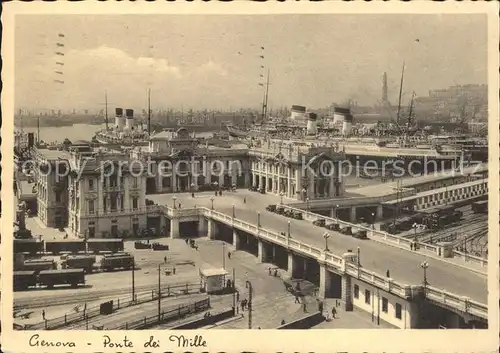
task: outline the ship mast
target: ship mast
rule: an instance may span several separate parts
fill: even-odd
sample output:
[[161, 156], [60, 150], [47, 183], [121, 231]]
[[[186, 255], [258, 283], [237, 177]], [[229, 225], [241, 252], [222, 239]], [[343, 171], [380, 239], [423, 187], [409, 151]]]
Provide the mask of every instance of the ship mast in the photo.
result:
[[404, 76], [404, 71], [405, 63], [403, 60], [403, 64], [401, 78], [399, 96], [398, 106], [396, 120], [397, 125], [399, 125], [400, 114], [402, 95], [403, 82]]
[[152, 134], [151, 133], [151, 101], [150, 99], [151, 89], [148, 89], [148, 123], [147, 127], [148, 135]]
[[105, 89], [105, 117], [106, 129], [107, 132], [108, 128], [108, 123], [109, 125], [108, 116], [108, 111], [107, 107], [108, 108], [107, 96], [107, 92]]
[[37, 146], [40, 142], [40, 118], [38, 115], [37, 120]]

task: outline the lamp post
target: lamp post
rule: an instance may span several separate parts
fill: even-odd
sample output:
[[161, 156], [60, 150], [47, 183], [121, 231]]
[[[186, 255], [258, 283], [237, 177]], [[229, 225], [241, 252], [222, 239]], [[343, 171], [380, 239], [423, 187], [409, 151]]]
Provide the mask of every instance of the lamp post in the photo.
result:
[[359, 274], [360, 264], [360, 248], [358, 245], [357, 250], [357, 264], [358, 272]]
[[307, 212], [311, 211], [310, 210], [310, 204], [309, 202], [310, 200], [307, 196], [306, 200], [306, 204]]
[[291, 223], [289, 220], [287, 223], [287, 235], [289, 239], [291, 236]]
[[161, 264], [158, 264], [158, 322], [160, 322], [161, 316]]
[[283, 201], [284, 193], [282, 190], [280, 193], [280, 203], [283, 204]]
[[173, 201], [173, 207], [175, 210], [176, 206], [176, 202], [177, 198], [175, 195], [172, 197]]
[[426, 288], [428, 284], [427, 279], [427, 269], [429, 265], [428, 264], [426, 261], [423, 261], [421, 264], [422, 269], [423, 267], [423, 273], [424, 279], [423, 277], [424, 293], [424, 297], [426, 294]]
[[247, 280], [246, 283], [246, 289], [247, 287], [249, 291], [248, 308], [248, 328], [251, 329], [252, 327], [252, 297], [253, 293], [252, 286], [251, 282]]
[[214, 207], [214, 201], [215, 197], [213, 196], [210, 197], [211, 204], [211, 208], [213, 211]]
[[375, 229], [374, 222], [375, 224], [375, 213], [371, 213], [372, 219], [372, 229]]
[[336, 206], [335, 204], [335, 209], [334, 218], [337, 218], [338, 220], [338, 210], [340, 206], [337, 204]]
[[260, 228], [261, 226], [260, 216], [260, 212], [257, 212], [257, 227]]
[[132, 261], [132, 293], [132, 301], [135, 301], [135, 261]]
[[[330, 234], [326, 232], [323, 235], [323, 236], [325, 240], [325, 251], [329, 251], [328, 244], [328, 239], [330, 236]], [[359, 257], [359, 254], [358, 255]]]
[[235, 218], [235, 206], [233, 203], [232, 208], [232, 217]]

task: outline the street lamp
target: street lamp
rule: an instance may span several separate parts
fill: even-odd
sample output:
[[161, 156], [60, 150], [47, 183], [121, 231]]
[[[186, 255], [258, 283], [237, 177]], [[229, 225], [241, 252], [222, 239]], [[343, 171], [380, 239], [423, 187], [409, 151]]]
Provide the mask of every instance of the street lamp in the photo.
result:
[[310, 206], [309, 202], [310, 200], [307, 196], [306, 201], [306, 207], [308, 212], [309, 212]]
[[428, 264], [426, 261], [424, 261], [421, 264], [422, 269], [423, 267], [424, 274], [423, 272], [424, 277], [423, 281], [424, 289], [424, 294], [426, 294], [426, 288], [428, 284], [427, 279], [427, 269], [429, 265]]
[[251, 282], [247, 280], [246, 283], [246, 288], [250, 289], [249, 290], [248, 309], [248, 328], [251, 329], [252, 327], [252, 297], [253, 293], [252, 286]]
[[260, 212], [257, 212], [257, 227], [259, 227], [260, 229], [261, 225], [260, 216]]
[[328, 244], [328, 239], [330, 236], [330, 234], [326, 232], [323, 235], [323, 236], [325, 240], [325, 251], [329, 251]]
[[175, 195], [172, 197], [173, 201], [173, 207], [175, 210], [176, 206], [176, 202], [177, 198]]
[[360, 248], [358, 245], [357, 250], [357, 264], [358, 272], [359, 274], [360, 264]]
[[375, 224], [375, 213], [371, 213], [372, 219], [372, 229], [375, 229], [374, 222]]
[[280, 203], [283, 204], [283, 199], [284, 195], [285, 195], [283, 191], [281, 191], [280, 194]]
[[215, 197], [213, 196], [210, 197], [211, 204], [211, 208], [213, 211], [214, 207], [214, 201]]
[[232, 217], [235, 218], [235, 206], [233, 203], [232, 208]]
[[161, 264], [158, 264], [158, 322], [160, 322], [161, 316]]
[[289, 239], [291, 236], [291, 223], [292, 222], [288, 221], [287, 226], [287, 235]]

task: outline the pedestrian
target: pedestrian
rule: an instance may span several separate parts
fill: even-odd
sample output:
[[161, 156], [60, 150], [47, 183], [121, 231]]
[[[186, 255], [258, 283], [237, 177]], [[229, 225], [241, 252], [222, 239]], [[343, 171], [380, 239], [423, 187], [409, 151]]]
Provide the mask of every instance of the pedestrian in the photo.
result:
[[236, 301], [239, 302], [240, 298], [239, 292], [236, 292]]
[[246, 204], [246, 198], [245, 196], [243, 200], [244, 204]]
[[258, 329], [260, 330], [261, 328], [259, 325]]
[[303, 312], [306, 313], [307, 311], [306, 303], [305, 300], [302, 306], [303, 306]]
[[300, 304], [300, 301], [298, 295], [295, 295], [295, 302], [293, 303], [297, 303]]
[[218, 196], [218, 194], [216, 190], [215, 192], [215, 196]]
[[240, 304], [241, 306], [241, 310], [244, 311], [245, 309], [245, 300], [246, 299], [242, 300]]
[[172, 270], [173, 274], [174, 276], [176, 272], [176, 268], [174, 266]]
[[278, 271], [276, 268], [274, 271], [274, 277], [277, 277], [278, 275]]
[[228, 259], [231, 259], [231, 252], [228, 252]]
[[45, 310], [42, 310], [42, 318], [45, 322], [46, 319], [45, 318]]
[[271, 266], [270, 268], [269, 266], [268, 271], [269, 276], [271, 276], [272, 272], [271, 274]]
[[194, 192], [191, 193], [193, 199], [195, 197], [194, 194]]
[[188, 244], [189, 240], [187, 237], [185, 240], [186, 244]]
[[322, 313], [324, 308], [324, 303], [320, 300], [318, 298], [318, 309], [320, 313]]
[[386, 273], [387, 278], [390, 278], [390, 272], [388, 269]]
[[181, 209], [181, 203], [179, 202], [178, 208]]
[[281, 323], [282, 326], [286, 324], [284, 318], [283, 320], [282, 318]]
[[333, 307], [332, 310], [332, 316], [335, 320], [336, 317], [336, 314], [337, 312], [335, 307]]
[[222, 190], [219, 191], [219, 196], [222, 196]]
[[164, 259], [164, 263], [168, 262], [167, 261], [167, 257], [165, 255]]

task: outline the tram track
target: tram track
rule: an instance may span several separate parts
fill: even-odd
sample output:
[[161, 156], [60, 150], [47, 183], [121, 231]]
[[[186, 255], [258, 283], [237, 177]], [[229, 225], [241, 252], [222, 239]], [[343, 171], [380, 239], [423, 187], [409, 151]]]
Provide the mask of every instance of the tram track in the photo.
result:
[[[116, 297], [120, 295], [131, 293], [131, 287], [125, 287], [123, 288], [119, 288], [81, 293], [74, 293], [68, 294], [64, 293], [59, 296], [54, 297], [53, 295], [34, 298], [34, 297], [18, 299], [14, 300], [14, 309], [29, 309], [60, 305], [75, 304], [85, 302], [96, 301], [105, 298]], [[135, 286], [135, 292], [139, 295], [158, 288], [158, 284], [148, 284], [146, 285], [139, 285]], [[189, 281], [170, 285], [172, 288], [185, 286], [186, 284], [193, 285], [195, 281]], [[167, 285], [163, 285], [162, 287], [167, 287]]]

